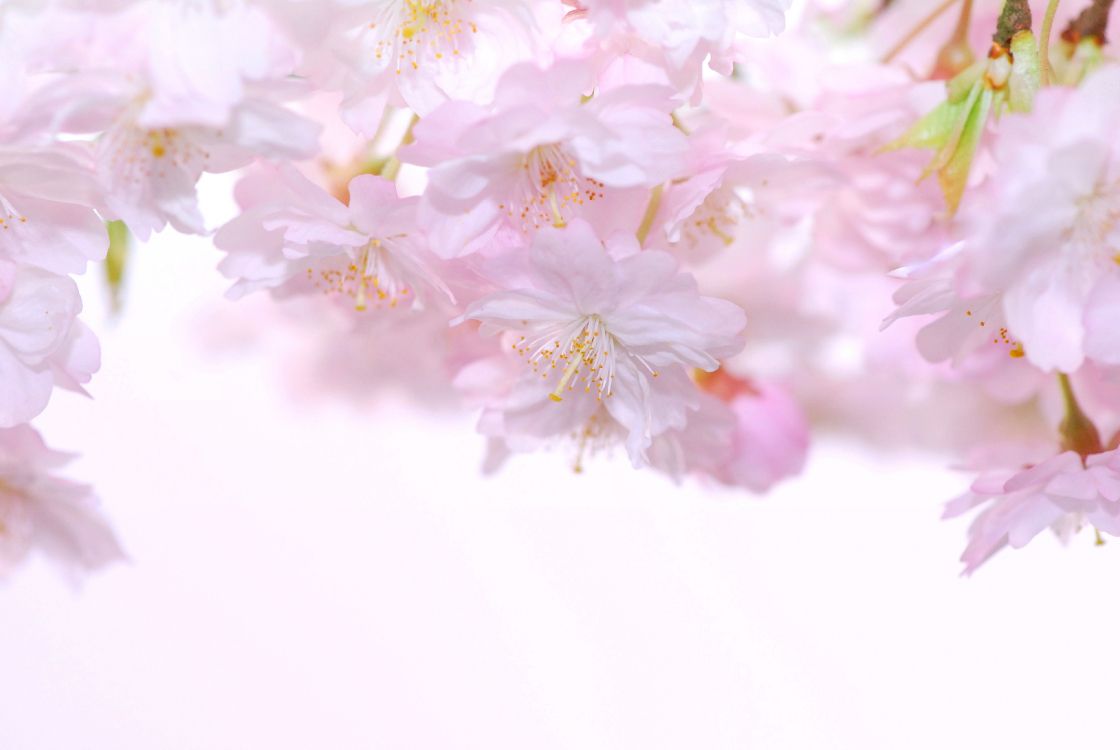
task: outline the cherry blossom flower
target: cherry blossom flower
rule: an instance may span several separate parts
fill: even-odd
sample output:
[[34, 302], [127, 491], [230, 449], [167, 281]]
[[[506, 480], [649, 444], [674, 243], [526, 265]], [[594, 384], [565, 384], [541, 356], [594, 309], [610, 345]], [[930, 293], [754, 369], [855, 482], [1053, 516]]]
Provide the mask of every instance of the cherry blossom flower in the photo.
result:
[[720, 360], [740, 349], [744, 315], [735, 305], [699, 295], [694, 280], [678, 272], [676, 261], [666, 254], [653, 251], [627, 253], [617, 246], [607, 250], [587, 223], [576, 220], [564, 229], [542, 229], [529, 252], [529, 265], [516, 290], [498, 291], [470, 304], [461, 319], [481, 321], [483, 333], [505, 333], [510, 350], [526, 360], [526, 372], [503, 408], [508, 429], [515, 413], [531, 431], [554, 435], [591, 416], [600, 406], [627, 431], [627, 448], [635, 465], [641, 465], [652, 436], [674, 424], [683, 425], [686, 411], [696, 396], [683, 368], [716, 369]]
[[1044, 90], [1032, 115], [1005, 119], [994, 152], [1001, 169], [988, 194], [970, 206], [971, 234], [966, 247], [971, 278], [980, 289], [998, 295], [1008, 327], [1032, 363], [1044, 370], [1076, 371], [1087, 356], [1106, 364], [1120, 364], [1120, 351], [1112, 344], [1119, 321], [1114, 300], [1120, 273], [1116, 250], [1120, 236], [1120, 160], [1117, 156], [1120, 109], [1120, 69], [1112, 68], [1095, 73], [1078, 90]]
[[431, 167], [421, 209], [425, 225], [429, 226], [434, 250], [446, 258], [475, 252], [502, 234], [512, 243], [544, 226], [561, 226], [616, 189], [652, 187], [675, 175], [682, 165], [686, 138], [672, 125], [667, 90], [653, 86], [626, 86], [604, 91], [584, 102], [582, 96], [591, 86], [590, 69], [583, 63], [565, 60], [544, 71], [528, 63], [510, 68], [502, 77], [493, 103], [486, 108], [464, 102], [447, 103], [419, 123], [415, 130], [416, 142], [401, 151], [405, 161]]
[[72, 457], [47, 448], [38, 433], [27, 425], [0, 430], [0, 580], [8, 576], [36, 550], [63, 566], [72, 575], [96, 569], [125, 558], [111, 529], [100, 514], [90, 488], [55, 476], [54, 471], [69, 462]]
[[0, 259], [0, 379], [5, 385], [0, 391], [0, 428], [9, 427], [28, 421], [43, 410], [55, 385], [81, 392], [81, 385], [87, 383], [100, 364], [99, 345], [90, 330], [77, 319], [81, 304], [76, 285], [70, 278]]
[[[226, 7], [210, 2], [194, 4], [143, 2], [95, 21], [96, 34], [79, 46], [73, 64], [80, 71], [50, 77], [27, 98], [20, 122], [21, 132], [62, 132], [96, 137], [96, 171], [102, 187], [105, 207], [112, 217], [123, 219], [137, 237], [144, 239], [168, 223], [180, 231], [194, 233], [206, 231], [195, 198], [195, 184], [203, 172], [222, 172], [244, 166], [258, 156], [296, 158], [313, 154], [318, 128], [281, 104], [301, 90], [287, 77], [296, 62], [293, 53], [269, 39], [273, 26], [261, 11], [239, 2]], [[125, 37], [137, 41], [124, 49], [114, 48]]]
[[[343, 87], [347, 94], [342, 113], [354, 129], [372, 136], [384, 105], [407, 106], [424, 117], [448, 100], [486, 102], [493, 94], [495, 81], [511, 65], [538, 57], [541, 47], [532, 3], [521, 0], [340, 0], [339, 17], [329, 32], [328, 48], [349, 67]], [[311, 42], [322, 45], [322, 38]]]
[[230, 253], [220, 266], [223, 273], [239, 280], [230, 291], [234, 299], [256, 289], [269, 288], [284, 294], [318, 292], [345, 300], [359, 311], [370, 307], [418, 304], [422, 298], [438, 294], [451, 299], [451, 293], [434, 270], [416, 219], [417, 198], [399, 198], [394, 183], [373, 175], [360, 175], [349, 181], [349, 205], [340, 202], [288, 165], [277, 170], [264, 170], [240, 182], [238, 193], [245, 211], [215, 234], [215, 246]]
[[30, 149], [9, 147], [0, 151], [0, 258], [33, 265], [55, 273], [82, 273], [89, 261], [101, 260], [105, 255], [108, 240], [103, 223], [90, 207], [98, 201], [91, 159], [83, 148]]
[[947, 518], [956, 517], [978, 507], [983, 508], [969, 529], [970, 541], [962, 557], [966, 574], [970, 574], [1004, 547], [1021, 548], [1048, 527], [1064, 541], [1084, 525], [1090, 525], [1098, 531], [1114, 536], [1120, 535], [1120, 451], [1114, 450], [1088, 456], [1084, 459], [1073, 451], [1067, 451], [1024, 470], [986, 474], [976, 481], [968, 492], [951, 502], [944, 513]]
[[609, 39], [630, 36], [623, 46], [628, 52], [655, 59], [664, 68], [672, 81], [688, 96], [699, 93], [702, 66], [706, 61], [716, 71], [729, 75], [743, 37], [765, 37], [782, 32], [785, 25], [785, 15], [793, 0], [702, 0], [689, 2], [685, 0], [564, 0], [574, 8], [570, 16], [587, 19], [598, 37]]

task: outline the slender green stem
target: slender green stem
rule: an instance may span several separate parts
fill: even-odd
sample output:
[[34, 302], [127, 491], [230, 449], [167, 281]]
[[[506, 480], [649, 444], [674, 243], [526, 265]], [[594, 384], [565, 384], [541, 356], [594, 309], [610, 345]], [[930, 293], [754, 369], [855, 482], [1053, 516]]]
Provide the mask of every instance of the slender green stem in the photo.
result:
[[1052, 71], [1050, 56], [1050, 41], [1055, 15], [1061, 0], [1049, 0], [1043, 20], [1039, 42], [1041, 82], [1043, 86], [1051, 85]]
[[644, 246], [647, 238], [660, 207], [664, 187], [660, 184], [653, 188], [651, 195], [641, 222], [636, 232], [639, 245]]

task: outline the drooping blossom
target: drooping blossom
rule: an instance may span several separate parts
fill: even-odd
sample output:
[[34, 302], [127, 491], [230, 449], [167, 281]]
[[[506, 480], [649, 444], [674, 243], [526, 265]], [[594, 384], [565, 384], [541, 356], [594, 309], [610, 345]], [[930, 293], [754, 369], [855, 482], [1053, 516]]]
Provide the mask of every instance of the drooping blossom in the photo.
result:
[[103, 259], [108, 245], [104, 224], [93, 211], [97, 198], [92, 161], [83, 149], [60, 146], [50, 149], [8, 147], [0, 150], [0, 258], [33, 266], [59, 274], [84, 272], [88, 262]]
[[[346, 95], [341, 114], [355, 130], [372, 136], [385, 106], [406, 106], [424, 117], [448, 100], [484, 102], [493, 95], [494, 85], [504, 70], [516, 63], [548, 55], [541, 41], [534, 4], [525, 0], [337, 0], [332, 22], [326, 31], [326, 45], [323, 38], [307, 39], [307, 45], [324, 49], [346, 67], [340, 84]], [[332, 66], [320, 59], [311, 72], [313, 76]]]
[[[282, 105], [301, 89], [289, 76], [296, 61], [292, 52], [276, 42], [275, 28], [263, 11], [245, 3], [224, 4], [206, 1], [198, 3], [141, 2], [113, 13], [79, 16], [93, 27], [69, 52], [73, 68], [60, 75], [43, 75], [25, 101], [20, 118], [21, 132], [66, 133], [95, 138], [96, 171], [103, 193], [103, 204], [110, 218], [121, 218], [140, 240], [169, 223], [181, 232], [200, 233], [206, 230], [197, 203], [194, 186], [203, 172], [222, 172], [245, 166], [258, 156], [297, 158], [313, 154], [318, 128]], [[122, 48], [120, 39], [133, 40]]]
[[374, 175], [359, 175], [348, 182], [349, 204], [344, 204], [308, 180], [292, 166], [262, 170], [240, 182], [238, 193], [244, 212], [215, 234], [214, 245], [228, 253], [220, 270], [237, 281], [230, 293], [235, 298], [264, 287], [285, 295], [316, 292], [342, 299], [359, 311], [372, 307], [405, 305], [410, 307], [434, 296], [452, 297], [449, 290], [436, 272], [416, 216], [418, 198], [399, 198], [393, 182]]
[[1021, 548], [1048, 527], [1065, 541], [1084, 526], [1091, 526], [1099, 532], [1120, 537], [1120, 451], [1112, 450], [1083, 458], [1075, 452], [1067, 451], [1031, 467], [1018, 471], [993, 472], [978, 479], [968, 492], [951, 502], [944, 513], [947, 518], [956, 517], [976, 508], [982, 508], [969, 530], [970, 541], [962, 557], [966, 574], [970, 574], [997, 552], [1006, 547]]
[[6, 578], [34, 552], [42, 553], [74, 574], [97, 569], [124, 558], [123, 553], [112, 531], [101, 514], [90, 488], [58, 477], [54, 472], [70, 461], [71, 457], [48, 448], [33, 428], [22, 425], [14, 428], [0, 429], [0, 580]]
[[76, 285], [70, 278], [0, 259], [0, 383], [0, 428], [11, 427], [30, 420], [44, 409], [55, 386], [80, 391], [100, 365], [100, 348], [91, 331], [76, 318], [82, 306]]
[[1120, 350], [1115, 347], [1115, 332], [1120, 324], [1114, 299], [1120, 283], [1120, 153], [1120, 69], [1113, 67], [1090, 76], [1080, 88], [1043, 90], [1032, 115], [1004, 118], [994, 149], [999, 171], [984, 194], [968, 207], [967, 280], [980, 291], [997, 295], [1009, 329], [1033, 364], [1046, 371], [1075, 372], [1088, 357], [1102, 364], [1120, 364]]
[[576, 220], [563, 229], [541, 229], [529, 251], [528, 266], [509, 289], [495, 292], [469, 305], [461, 319], [480, 321], [483, 334], [501, 333], [511, 354], [525, 359], [524, 373], [497, 410], [503, 413], [507, 431], [541, 437], [560, 435], [590, 418], [601, 406], [626, 432], [626, 445], [632, 461], [640, 466], [653, 436], [673, 426], [682, 427], [697, 396], [684, 368], [710, 370], [739, 349], [745, 319], [741, 310], [728, 302], [700, 295], [692, 278], [680, 273], [673, 257], [657, 251], [637, 252], [632, 245], [618, 243], [606, 248], [587, 223]]
[[447, 103], [416, 125], [415, 143], [402, 150], [404, 160], [430, 168], [421, 210], [424, 223], [429, 226], [434, 251], [445, 257], [459, 257], [496, 244], [518, 244], [540, 227], [561, 226], [611, 197], [612, 191], [630, 188], [651, 188], [676, 175], [683, 164], [685, 137], [671, 124], [672, 107], [665, 88], [643, 85], [625, 86], [598, 92], [586, 101], [584, 96], [592, 87], [591, 69], [582, 62], [563, 61], [543, 70], [529, 63], [512, 67], [501, 78], [493, 103], [485, 107], [466, 102]]
[[696, 104], [699, 100], [699, 86], [705, 61], [714, 71], [729, 75], [745, 37], [764, 38], [781, 32], [785, 26], [785, 15], [793, 0], [574, 0], [564, 0], [573, 8], [569, 18], [586, 19], [597, 37], [624, 54], [634, 55], [664, 69], [670, 81]]

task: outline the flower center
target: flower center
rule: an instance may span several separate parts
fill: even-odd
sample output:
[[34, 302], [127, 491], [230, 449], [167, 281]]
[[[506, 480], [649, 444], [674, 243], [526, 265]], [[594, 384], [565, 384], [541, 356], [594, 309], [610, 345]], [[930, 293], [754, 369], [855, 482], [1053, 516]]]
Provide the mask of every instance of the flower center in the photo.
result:
[[210, 154], [177, 129], [165, 128], [147, 130], [137, 127], [134, 122], [124, 121], [106, 131], [104, 144], [111, 170], [126, 182], [145, 182], [154, 176], [165, 177], [169, 170], [181, 170], [191, 174], [204, 172]]
[[681, 233], [683, 238], [689, 247], [696, 247], [707, 237], [717, 238], [725, 247], [734, 243], [736, 229], [741, 220], [750, 216], [751, 210], [748, 204], [731, 188], [723, 186], [709, 194], [689, 219], [685, 223]]
[[14, 228], [18, 229], [20, 225], [28, 223], [27, 217], [18, 212], [3, 196], [0, 196], [0, 232], [9, 231]]
[[577, 207], [604, 197], [602, 182], [579, 174], [577, 162], [558, 144], [547, 144], [533, 149], [523, 157], [520, 167], [522, 177], [510, 202], [498, 205], [500, 209], [524, 231], [536, 230], [545, 225], [563, 227]]
[[365, 311], [371, 306], [378, 307], [385, 306], [393, 308], [412, 294], [410, 287], [403, 282], [394, 261], [392, 249], [393, 241], [401, 237], [383, 239], [372, 239], [352, 257], [330, 258], [307, 269], [306, 274], [309, 281], [329, 296], [345, 296], [353, 299], [356, 311]]
[[1098, 185], [1094, 192], [1077, 200], [1078, 214], [1066, 245], [1067, 254], [1070, 261], [1093, 271], [1109, 263], [1120, 263], [1120, 250], [1115, 245], [1114, 234], [1120, 224], [1120, 183]]
[[392, 64], [398, 74], [407, 69], [417, 70], [425, 60], [442, 60], [445, 56], [456, 57], [461, 55], [463, 36], [466, 31], [477, 34], [478, 28], [474, 22], [464, 17], [463, 6], [471, 4], [474, 0], [398, 0], [386, 3], [368, 28], [375, 34], [374, 55], [376, 62]]
[[612, 396], [616, 367], [619, 356], [627, 356], [637, 361], [653, 377], [660, 375], [642, 357], [627, 351], [617, 343], [600, 317], [594, 314], [580, 317], [566, 325], [551, 326], [531, 339], [523, 335], [511, 347], [526, 359], [534, 373], [539, 374], [543, 380], [549, 380], [557, 372], [561, 373], [549, 396], [555, 402], [563, 401], [563, 393], [573, 391], [581, 382], [585, 393], [594, 393], [598, 400]]

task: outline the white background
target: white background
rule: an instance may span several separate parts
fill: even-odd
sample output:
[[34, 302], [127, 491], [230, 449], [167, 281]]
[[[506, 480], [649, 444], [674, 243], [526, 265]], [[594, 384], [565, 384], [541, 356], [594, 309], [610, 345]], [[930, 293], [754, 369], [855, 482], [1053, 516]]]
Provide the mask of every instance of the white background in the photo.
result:
[[482, 446], [469, 415], [440, 415], [389, 402], [374, 410], [293, 400], [267, 357], [206, 351], [198, 331], [225, 303], [209, 243], [164, 234], [139, 253], [124, 319], [108, 322], [96, 277], [86, 278], [87, 318], [102, 334], [105, 365], [92, 386], [94, 401], [60, 394], [37, 423], [53, 446], [85, 453], [69, 475], [96, 485], [132, 559], [72, 590], [49, 564], [37, 560], [0, 591], [0, 747], [4, 750], [259, 748], [636, 748], [852, 748], [857, 750], [1114, 747], [1120, 611], [1116, 595], [1120, 545], [1094, 548], [1085, 534], [1067, 550], [1046, 536], [1023, 552], [1002, 554], [971, 580], [957, 577], [966, 523], [938, 521], [941, 502], [964, 488], [966, 479], [914, 458], [869, 456], [857, 447], [818, 443], [807, 475], [765, 498], [707, 490], [632, 471], [621, 457], [574, 476], [560, 453], [519, 458], [496, 479], [478, 475]]

